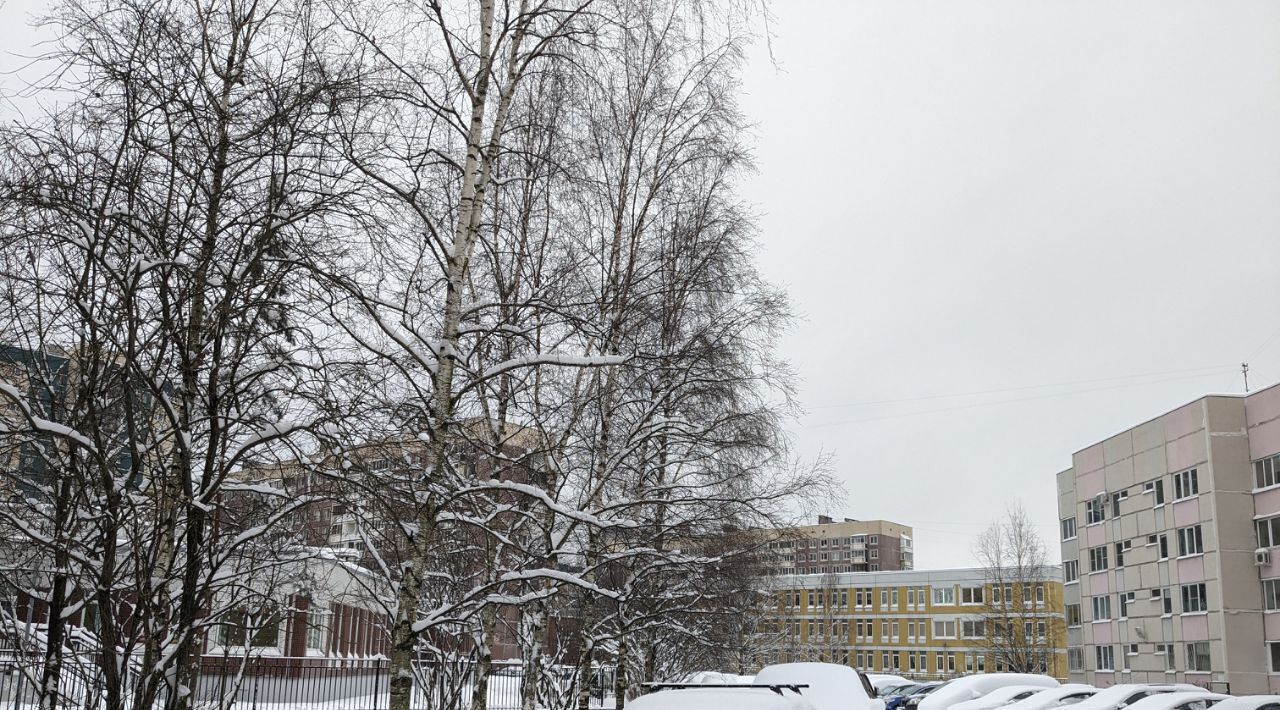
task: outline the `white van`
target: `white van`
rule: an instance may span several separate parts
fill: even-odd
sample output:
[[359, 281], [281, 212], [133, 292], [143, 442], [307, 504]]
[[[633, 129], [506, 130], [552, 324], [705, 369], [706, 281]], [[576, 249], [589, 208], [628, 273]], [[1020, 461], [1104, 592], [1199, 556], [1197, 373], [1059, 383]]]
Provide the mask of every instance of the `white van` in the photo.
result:
[[947, 710], [954, 705], [979, 698], [999, 688], [1015, 685], [1030, 685], [1056, 689], [1060, 684], [1055, 680], [1047, 676], [1032, 674], [1008, 673], [994, 673], [990, 674], [979, 674], [961, 677], [948, 682], [941, 688], [925, 697], [918, 705], [918, 710]]

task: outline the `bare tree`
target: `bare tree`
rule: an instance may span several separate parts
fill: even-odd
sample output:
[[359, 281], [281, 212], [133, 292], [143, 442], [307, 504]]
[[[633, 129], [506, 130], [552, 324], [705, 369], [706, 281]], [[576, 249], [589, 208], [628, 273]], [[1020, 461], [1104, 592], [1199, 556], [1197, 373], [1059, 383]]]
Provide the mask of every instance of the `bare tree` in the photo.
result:
[[1045, 673], [1051, 666], [1063, 632], [1061, 619], [1053, 612], [1048, 599], [1052, 568], [1049, 564], [1045, 544], [1022, 505], [1018, 503], [1009, 507], [1004, 517], [994, 522], [975, 541], [973, 550], [990, 591], [979, 612], [984, 628], [986, 649], [996, 667], [1014, 672]]
[[333, 413], [329, 398], [331, 344], [315, 301], [315, 275], [346, 258], [325, 225], [345, 202], [344, 168], [327, 154], [322, 137], [345, 104], [350, 78], [342, 64], [324, 64], [309, 3], [124, 2], [58, 2], [46, 22], [58, 39], [48, 59], [56, 68], [49, 88], [68, 97], [35, 121], [6, 126], [0, 134], [0, 290], [0, 337], [24, 358], [1, 391], [15, 415], [7, 425], [4, 444], [28, 457], [11, 482], [23, 492], [0, 517], [40, 554], [45, 576], [28, 589], [50, 603], [42, 704], [57, 706], [61, 671], [72, 651], [65, 642], [67, 620], [91, 605], [102, 638], [90, 655], [105, 677], [106, 706], [190, 707], [200, 649], [208, 636], [253, 588], [242, 577], [250, 569], [269, 576], [282, 540], [275, 534], [301, 502], [282, 489], [242, 487], [234, 475], [248, 461], [308, 449]]

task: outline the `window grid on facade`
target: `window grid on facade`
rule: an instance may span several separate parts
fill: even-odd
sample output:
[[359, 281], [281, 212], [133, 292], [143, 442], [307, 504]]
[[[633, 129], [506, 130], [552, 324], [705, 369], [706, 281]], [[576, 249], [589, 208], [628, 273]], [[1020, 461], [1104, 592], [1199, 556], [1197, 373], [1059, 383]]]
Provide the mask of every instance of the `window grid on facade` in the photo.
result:
[[1207, 671], [1211, 670], [1210, 663], [1210, 657], [1209, 642], [1205, 641], [1199, 641], [1186, 644], [1187, 668], [1188, 671]]
[[1206, 586], [1204, 583], [1181, 585], [1182, 607], [1182, 613], [1190, 613], [1207, 611]]
[[1105, 508], [1106, 502], [1106, 498], [1105, 494], [1100, 494], [1091, 499], [1086, 502], [1086, 524], [1090, 525], [1104, 521], [1106, 516]]
[[1280, 454], [1276, 454], [1254, 462], [1255, 480], [1255, 487], [1259, 489], [1266, 488], [1280, 484]]
[[1179, 556], [1187, 556], [1201, 554], [1203, 553], [1202, 529], [1201, 524], [1178, 529], [1177, 533]]
[[1174, 484], [1175, 500], [1179, 500], [1192, 497], [1199, 494], [1197, 469], [1192, 469], [1178, 473], [1174, 475]]
[[1110, 646], [1105, 646], [1101, 645], [1095, 647], [1096, 670], [1114, 670], [1114, 648]]
[[1108, 569], [1108, 551], [1106, 545], [1097, 547], [1090, 548], [1088, 554], [1089, 554], [1090, 570], [1092, 572], [1102, 571]]
[[1255, 522], [1258, 541], [1258, 547], [1263, 548], [1276, 546], [1280, 546], [1280, 516], [1276, 516], [1259, 520]]

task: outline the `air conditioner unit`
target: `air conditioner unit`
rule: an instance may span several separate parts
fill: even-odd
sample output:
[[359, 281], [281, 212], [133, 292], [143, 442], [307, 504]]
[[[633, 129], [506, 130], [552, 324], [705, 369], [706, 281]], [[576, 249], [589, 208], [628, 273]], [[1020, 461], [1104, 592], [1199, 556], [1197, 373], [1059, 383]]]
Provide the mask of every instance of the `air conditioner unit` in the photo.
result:
[[1271, 561], [1270, 556], [1270, 550], [1266, 548], [1260, 548], [1254, 551], [1254, 562], [1255, 566], [1263, 567], [1269, 565]]

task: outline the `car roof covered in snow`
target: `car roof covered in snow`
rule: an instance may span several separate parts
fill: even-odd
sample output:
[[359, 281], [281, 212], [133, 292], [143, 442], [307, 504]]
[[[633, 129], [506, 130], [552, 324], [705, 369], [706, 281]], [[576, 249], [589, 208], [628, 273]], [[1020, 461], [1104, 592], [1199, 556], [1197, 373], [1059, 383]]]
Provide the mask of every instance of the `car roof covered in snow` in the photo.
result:
[[957, 678], [951, 681], [943, 688], [925, 697], [918, 706], [919, 710], [944, 710], [958, 703], [978, 698], [998, 688], [1013, 685], [1037, 685], [1055, 689], [1060, 684], [1055, 680], [1047, 676], [1032, 674], [1008, 673], [984, 673]]
[[870, 707], [871, 701], [857, 671], [847, 666], [829, 663], [786, 663], [767, 666], [755, 675], [755, 684], [805, 684], [810, 686], [803, 690], [803, 696], [819, 710], [864, 710]]
[[1182, 691], [1194, 692], [1198, 689], [1194, 686], [1183, 684], [1142, 684], [1130, 683], [1110, 686], [1101, 690], [1093, 696], [1073, 706], [1072, 710], [1110, 710], [1136, 692], [1163, 693]]
[[1214, 700], [1219, 701], [1229, 699], [1228, 695], [1204, 691], [1196, 692], [1181, 692], [1163, 693], [1149, 696], [1127, 706], [1128, 709], [1137, 710], [1166, 710], [1188, 702], [1199, 700]]
[[1024, 693], [1036, 693], [1048, 691], [1054, 689], [1033, 685], [1014, 685], [998, 688], [980, 698], [959, 703], [952, 706], [952, 710], [970, 710], [974, 708], [991, 708], [1000, 706], [1008, 702], [1017, 695]]
[[758, 688], [689, 688], [683, 689], [657, 690], [628, 702], [626, 706], [632, 710], [815, 710], [814, 705], [801, 696], [785, 690], [780, 694], [771, 690]]
[[1252, 695], [1234, 697], [1221, 701], [1213, 706], [1215, 710], [1256, 710], [1267, 706], [1280, 705], [1280, 695]]

